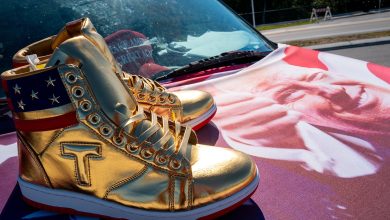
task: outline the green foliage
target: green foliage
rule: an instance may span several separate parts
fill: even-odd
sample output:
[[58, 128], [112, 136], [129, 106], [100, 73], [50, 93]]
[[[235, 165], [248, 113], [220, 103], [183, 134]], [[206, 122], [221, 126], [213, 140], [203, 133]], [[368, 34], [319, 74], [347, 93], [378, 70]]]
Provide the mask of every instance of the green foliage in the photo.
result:
[[[368, 7], [370, 9], [374, 9], [378, 8], [379, 0], [279, 0], [275, 1], [271, 0], [254, 0], [255, 8], [257, 12], [263, 11], [264, 1], [266, 1], [266, 10], [274, 10], [290, 8], [309, 8], [313, 7], [318, 8], [322, 8], [328, 6], [332, 7], [332, 12], [341, 13], [357, 11], [361, 10], [365, 7]], [[238, 13], [247, 13], [251, 12], [251, 0], [219, 0], [226, 3]], [[390, 0], [381, 0], [381, 7], [390, 7]]]
[[334, 1], [330, 0], [314, 0], [312, 3], [312, 7], [317, 8], [324, 8], [328, 6], [329, 6], [333, 8], [334, 6]]
[[251, 11], [251, 7], [250, 0], [225, 0], [221, 1], [224, 2], [226, 4], [238, 13], [240, 14], [243, 13], [247, 13]]
[[314, 0], [292, 0], [291, 2], [291, 6], [294, 7], [310, 6], [312, 5], [313, 1]]

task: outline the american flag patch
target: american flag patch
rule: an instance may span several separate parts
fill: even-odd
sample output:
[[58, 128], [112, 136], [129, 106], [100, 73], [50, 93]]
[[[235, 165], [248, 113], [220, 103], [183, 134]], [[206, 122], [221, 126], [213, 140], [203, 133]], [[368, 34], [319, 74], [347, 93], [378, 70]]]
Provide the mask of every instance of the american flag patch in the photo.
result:
[[72, 105], [57, 69], [55, 68], [32, 75], [8, 80], [3, 80], [3, 85], [6, 91], [8, 98], [8, 104], [13, 113], [15, 126], [18, 130], [25, 131], [41, 131], [57, 129], [77, 123], [77, 120], [75, 110]]

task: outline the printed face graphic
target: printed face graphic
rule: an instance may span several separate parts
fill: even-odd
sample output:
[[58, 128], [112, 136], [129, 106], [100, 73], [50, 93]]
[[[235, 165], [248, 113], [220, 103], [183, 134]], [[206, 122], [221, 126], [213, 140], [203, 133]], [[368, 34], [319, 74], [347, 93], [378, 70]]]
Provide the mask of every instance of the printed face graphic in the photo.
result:
[[318, 72], [307, 74], [296, 74], [286, 75], [286, 73], [280, 74], [274, 74], [268, 78], [265, 74], [265, 80], [260, 82], [254, 89], [258, 92], [273, 99], [278, 103], [284, 105], [290, 109], [301, 113], [304, 120], [312, 124], [358, 134], [371, 136], [372, 135], [381, 135], [390, 133], [390, 99], [386, 98], [390, 96], [390, 89], [383, 88], [369, 84], [341, 78], [342, 77], [332, 76], [324, 72]]
[[390, 100], [385, 98], [390, 96], [390, 89], [359, 80], [354, 80], [333, 72], [309, 68], [297, 68], [281, 63], [280, 66], [274, 64], [267, 66], [254, 66], [236, 76], [232, 76], [199, 88], [212, 94], [218, 106], [218, 112], [213, 120], [218, 126], [224, 141], [231, 147], [257, 157], [279, 160], [299, 162], [305, 169], [314, 170], [320, 173], [330, 173], [336, 176], [348, 178], [373, 174], [378, 170], [383, 160], [383, 156], [378, 152], [386, 148], [390, 131]]

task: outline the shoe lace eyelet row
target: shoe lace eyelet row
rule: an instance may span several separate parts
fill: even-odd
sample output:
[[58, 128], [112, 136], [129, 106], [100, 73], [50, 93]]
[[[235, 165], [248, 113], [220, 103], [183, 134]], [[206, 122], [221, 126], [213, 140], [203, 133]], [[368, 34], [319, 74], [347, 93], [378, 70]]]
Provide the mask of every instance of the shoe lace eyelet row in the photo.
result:
[[[176, 102], [175, 97], [171, 94], [167, 92], [164, 91], [158, 83], [152, 80], [145, 78], [141, 76], [132, 75], [131, 78], [135, 83], [134, 84], [131, 88], [133, 92], [136, 96], [138, 100], [143, 101], [149, 92], [153, 93], [154, 95], [149, 94], [149, 98], [148, 101], [151, 102], [156, 102], [157, 98], [158, 97], [159, 97], [158, 101], [161, 105], [162, 104], [166, 103], [173, 104]], [[151, 91], [144, 90], [145, 86], [146, 83], [151, 89]]]
[[[131, 140], [127, 139], [127, 135], [117, 134], [111, 125], [104, 120], [105, 116], [95, 111], [93, 104], [88, 98], [92, 98], [84, 88], [87, 85], [83, 85], [83, 77], [79, 77], [76, 73], [70, 72], [65, 74], [65, 80], [69, 86], [73, 97], [75, 98], [78, 103], [79, 108], [82, 112], [87, 113], [86, 117], [86, 121], [93, 127], [105, 138], [109, 140], [116, 146], [125, 150], [134, 155], [139, 155], [140, 158], [159, 165], [165, 166], [169, 169], [174, 170], [179, 170], [182, 166], [181, 159], [178, 159], [176, 153], [168, 156], [164, 153], [164, 149], [156, 150], [149, 146], [145, 146]], [[174, 102], [171, 98], [170, 93], [166, 97], [156, 96], [158, 97], [150, 96], [148, 100], [156, 101], [165, 102], [167, 101]], [[143, 99], [147, 96], [139, 92], [136, 97]], [[161, 125], [153, 125], [157, 127]]]
[[[159, 150], [155, 150], [150, 144], [141, 144], [134, 142], [136, 143], [128, 143], [125, 148], [129, 153], [136, 154], [140, 155], [140, 157], [151, 162], [153, 162], [158, 165], [162, 165], [167, 167], [168, 169], [175, 170], [179, 170], [183, 167], [182, 166], [183, 155], [180, 158], [177, 153], [175, 153], [171, 155], [166, 155], [164, 151], [168, 150], [161, 146]], [[161, 125], [154, 124], [154, 126], [159, 126]], [[179, 127], [180, 123], [176, 122]], [[151, 113], [152, 115], [155, 113]]]

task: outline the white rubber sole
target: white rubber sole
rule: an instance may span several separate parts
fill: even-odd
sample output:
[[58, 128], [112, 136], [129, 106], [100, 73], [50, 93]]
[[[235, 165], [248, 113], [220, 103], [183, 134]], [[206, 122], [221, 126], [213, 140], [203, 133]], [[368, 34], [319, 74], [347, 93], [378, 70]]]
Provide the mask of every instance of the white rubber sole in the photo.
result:
[[207, 112], [200, 116], [196, 118], [185, 123], [183, 123], [183, 125], [187, 125], [193, 128], [195, 128], [199, 125], [205, 122], [206, 120], [207, 122], [212, 119], [210, 118], [216, 113], [217, 109], [217, 107], [214, 103], [213, 105]]
[[191, 210], [174, 212], [151, 211], [129, 207], [105, 200], [88, 195], [69, 191], [44, 187], [29, 183], [19, 178], [18, 181], [22, 194], [26, 199], [45, 206], [52, 207], [56, 207], [60, 209], [71, 209], [77, 212], [81, 213], [108, 217], [112, 218], [127, 219], [153, 220], [158, 219], [193, 220], [208, 216], [232, 206], [246, 198], [254, 192], [259, 182], [259, 175], [257, 174], [255, 179], [245, 188], [239, 192], [227, 198], [205, 206]]

